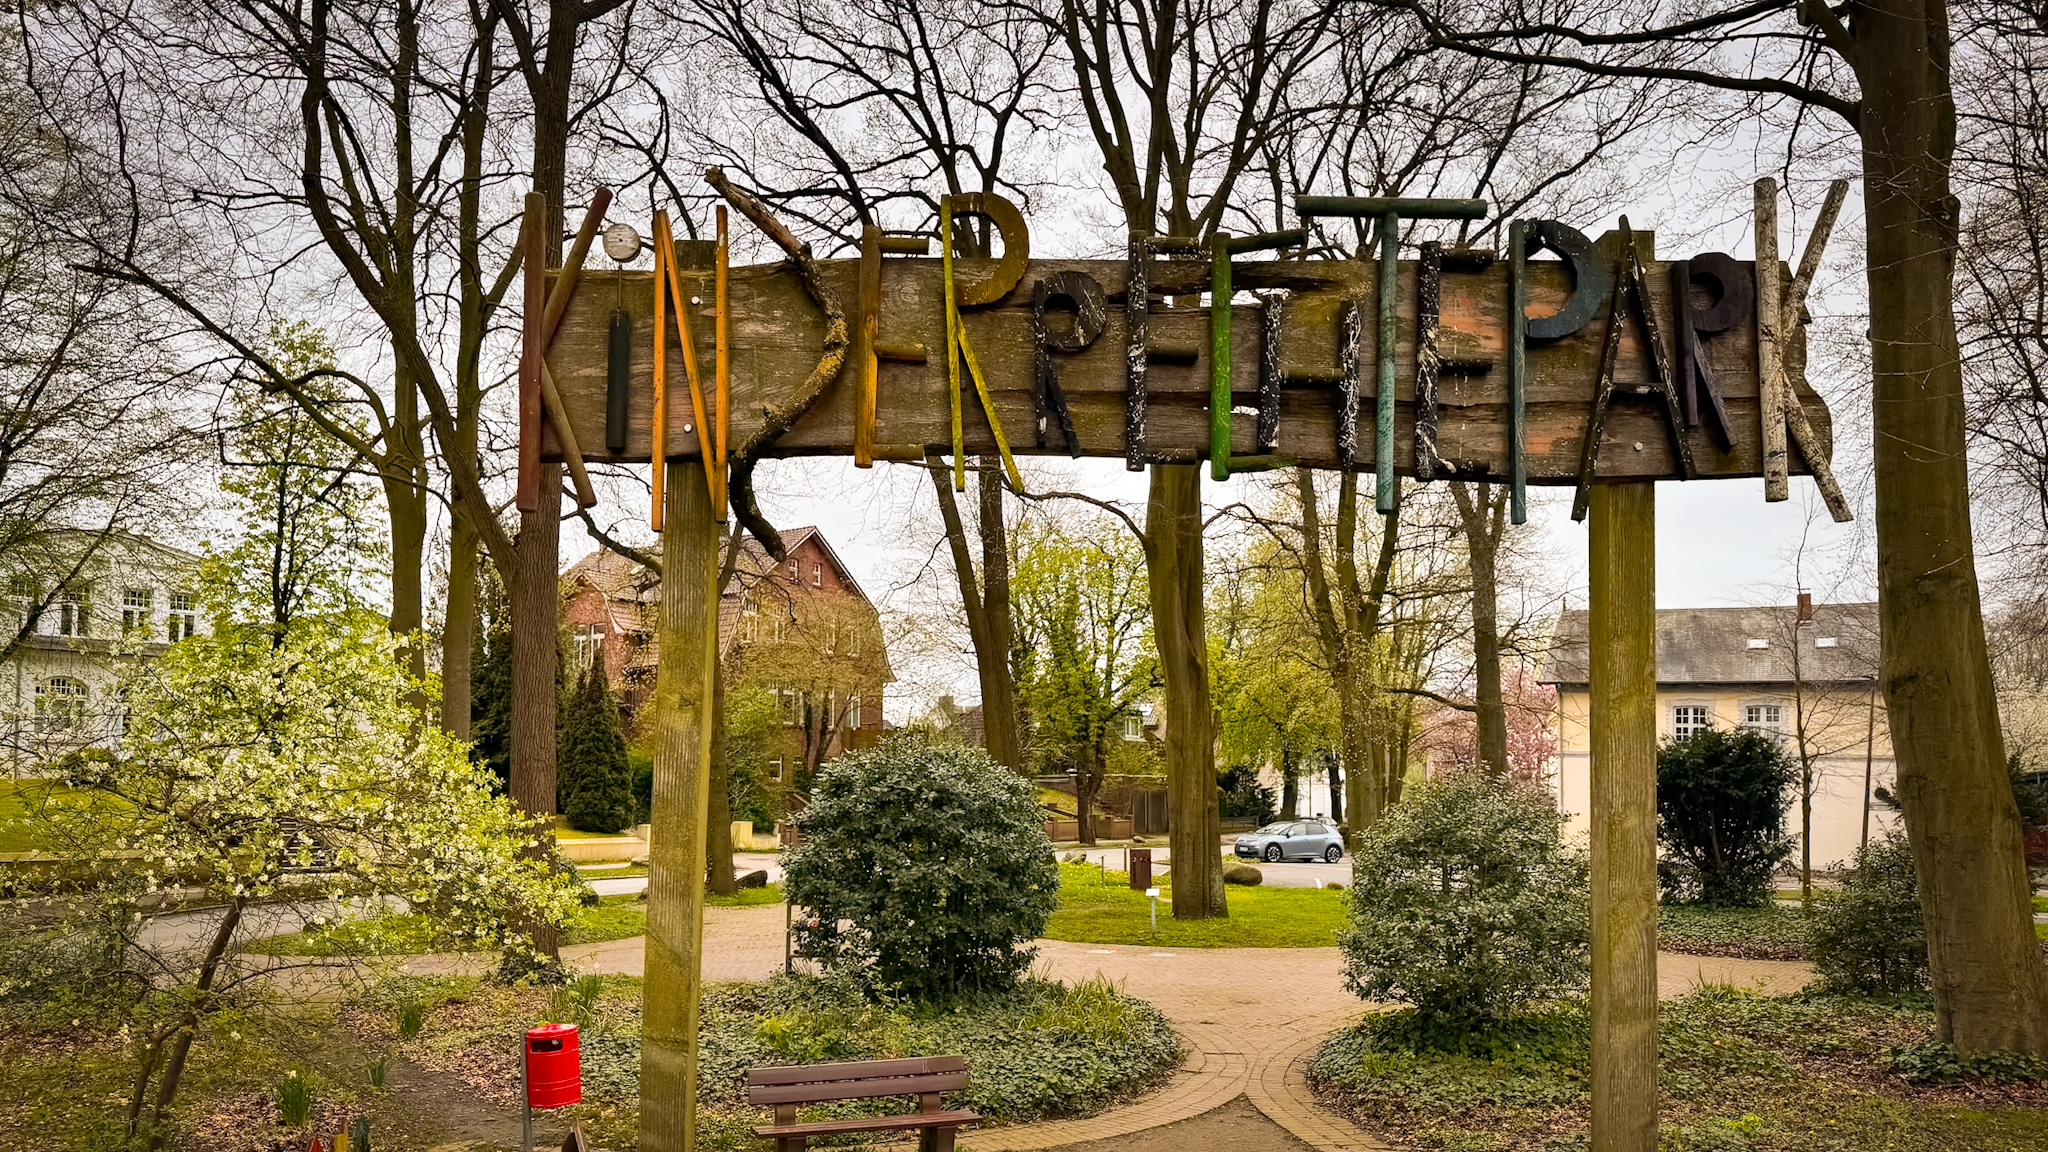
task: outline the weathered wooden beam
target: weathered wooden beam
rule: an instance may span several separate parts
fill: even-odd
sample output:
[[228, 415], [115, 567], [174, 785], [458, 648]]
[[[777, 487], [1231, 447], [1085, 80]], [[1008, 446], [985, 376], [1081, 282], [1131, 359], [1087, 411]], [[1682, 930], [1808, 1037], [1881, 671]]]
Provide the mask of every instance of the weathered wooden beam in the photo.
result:
[[[1035, 419], [1031, 310], [1035, 282], [1063, 271], [1084, 272], [1100, 284], [1108, 309], [1104, 332], [1088, 348], [1058, 356], [1060, 380], [1083, 455], [1149, 463], [1161, 459], [1200, 460], [1211, 452], [1208, 309], [1185, 304], [1209, 286], [1209, 260], [1140, 258], [1138, 286], [1126, 261], [1033, 260], [1017, 286], [995, 303], [958, 314], [985, 371], [993, 411], [1011, 428]], [[1345, 311], [1378, 304], [1371, 262], [1236, 259], [1231, 270], [1234, 289], [1285, 293], [1274, 443], [1260, 443], [1254, 414], [1233, 415], [1231, 454], [1278, 453], [1315, 468], [1337, 466]], [[1441, 285], [1438, 456], [1460, 477], [1498, 481], [1508, 476], [1508, 394], [1501, 374], [1486, 369], [1509, 358], [1506, 261], [1473, 272], [1453, 267], [1448, 251]], [[744, 442], [762, 428], [764, 409], [786, 410], [810, 386], [827, 323], [792, 266], [782, 263], [732, 269], [729, 289], [732, 434]], [[1527, 347], [1523, 390], [1525, 474], [1531, 484], [1574, 484], [1602, 351], [1599, 326]], [[1606, 429], [1611, 442], [1632, 445], [1601, 462], [1603, 482], [1682, 476], [1657, 398], [1639, 391], [1657, 376], [1642, 335], [1629, 326], [1613, 374], [1617, 391]], [[949, 372], [941, 354], [924, 363], [882, 360], [875, 443], [950, 449]], [[1702, 345], [1740, 435], [1728, 451], [1694, 445], [1701, 477], [1760, 475], [1755, 326], [1739, 325]], [[549, 356], [577, 432], [593, 443], [602, 429], [603, 324], [610, 304], [583, 292], [571, 305]], [[938, 350], [947, 346], [940, 258], [892, 257], [880, 292], [890, 340]], [[763, 451], [768, 456], [851, 454], [855, 393], [851, 372], [834, 379]], [[1396, 269], [1397, 317], [1394, 441], [1397, 473], [1412, 469], [1418, 264], [1403, 261]], [[1247, 302], [1232, 308], [1232, 407], [1256, 405], [1267, 304]], [[652, 390], [644, 355], [637, 357], [628, 447], [615, 461], [647, 460], [651, 453]], [[1558, 262], [1536, 258], [1525, 265], [1528, 312], [1554, 309], [1572, 294], [1571, 277]], [[652, 335], [651, 275], [627, 272], [624, 292], [640, 348]], [[857, 261], [815, 261], [821, 289], [843, 300], [855, 295]], [[666, 432], [670, 458], [696, 457], [701, 443], [674, 405]], [[990, 431], [972, 420], [961, 438], [965, 454], [994, 453]], [[684, 299], [710, 293], [709, 271], [677, 268]], [[1655, 275], [1649, 293], [1661, 319], [1674, 315], [1667, 275]], [[1807, 404], [1818, 439], [1827, 441], [1826, 408], [1808, 391]], [[1378, 358], [1378, 333], [1361, 324], [1358, 359]], [[1136, 374], [1144, 366], [1140, 441], [1132, 443]], [[1354, 440], [1352, 467], [1373, 466], [1377, 444]], [[992, 261], [961, 259], [961, 280], [985, 279]], [[1015, 453], [1067, 453], [1063, 442], [1039, 448], [1026, 437], [1011, 445]], [[1169, 363], [1161, 348], [1184, 349], [1190, 362]]]
[[1780, 304], [1782, 298], [1778, 251], [1777, 184], [1767, 177], [1754, 182], [1754, 228], [1757, 276], [1757, 371], [1760, 383], [1760, 436], [1766, 502], [1777, 502], [1789, 499], [1786, 414], [1787, 405], [1781, 344], [1786, 337]]
[[1651, 482], [1596, 486], [1591, 499], [1589, 663], [1591, 732], [1592, 1148], [1597, 1152], [1656, 1152], [1658, 1133], [1655, 779], [1656, 736], [1655, 489]]

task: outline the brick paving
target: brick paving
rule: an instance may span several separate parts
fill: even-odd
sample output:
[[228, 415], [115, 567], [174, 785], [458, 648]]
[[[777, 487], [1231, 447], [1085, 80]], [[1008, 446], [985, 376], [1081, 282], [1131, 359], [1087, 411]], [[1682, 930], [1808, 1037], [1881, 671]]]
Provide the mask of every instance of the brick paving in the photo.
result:
[[[1241, 1097], [1306, 1145], [1329, 1152], [1385, 1152], [1388, 1145], [1314, 1104], [1306, 1083], [1306, 1064], [1327, 1035], [1357, 1019], [1366, 1007], [1342, 986], [1340, 954], [1333, 948], [1273, 949], [1177, 949], [1040, 941], [1036, 972], [1065, 982], [1106, 975], [1130, 994], [1152, 1003], [1167, 1017], [1190, 1050], [1185, 1063], [1160, 1090], [1094, 1117], [965, 1133], [961, 1145], [972, 1152], [1027, 1152], [1119, 1137], [1200, 1116]], [[779, 906], [706, 909], [707, 981], [762, 979], [780, 969], [783, 962], [783, 909]], [[1794, 991], [1811, 977], [1810, 965], [1794, 962], [1659, 954], [1659, 996], [1672, 999], [1704, 983], [1729, 984], [1777, 993]], [[564, 948], [564, 957], [582, 970], [638, 975], [644, 970], [643, 938]], [[416, 964], [438, 968], [448, 959], [421, 957]]]

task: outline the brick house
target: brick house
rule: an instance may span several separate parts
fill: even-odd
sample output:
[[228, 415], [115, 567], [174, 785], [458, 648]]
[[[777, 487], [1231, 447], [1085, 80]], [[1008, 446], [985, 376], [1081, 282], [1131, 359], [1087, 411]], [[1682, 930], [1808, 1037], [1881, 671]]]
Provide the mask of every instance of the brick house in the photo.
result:
[[[886, 685], [892, 681], [876, 608], [815, 526], [786, 530], [787, 555], [780, 565], [748, 537], [720, 602], [719, 641], [727, 690], [756, 686], [774, 694], [782, 725], [792, 739], [769, 760], [772, 774], [785, 779], [785, 755], [812, 767], [847, 750], [870, 745], [883, 730], [882, 707]], [[658, 656], [659, 579], [643, 565], [601, 549], [573, 564], [563, 576], [562, 620], [572, 669], [601, 658], [631, 731], [653, 693]]]

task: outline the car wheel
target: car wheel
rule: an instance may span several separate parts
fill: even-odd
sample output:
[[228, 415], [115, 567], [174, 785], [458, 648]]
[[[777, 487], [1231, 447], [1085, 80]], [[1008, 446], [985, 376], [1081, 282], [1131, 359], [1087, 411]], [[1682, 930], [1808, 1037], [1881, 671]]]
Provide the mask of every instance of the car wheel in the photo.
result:
[[1326, 862], [1333, 864], [1338, 863], [1342, 856], [1342, 849], [1336, 845], [1331, 845], [1324, 852], [1323, 857]]
[[1277, 845], [1269, 845], [1264, 852], [1264, 859], [1270, 863], [1278, 863], [1282, 858], [1282, 849]]

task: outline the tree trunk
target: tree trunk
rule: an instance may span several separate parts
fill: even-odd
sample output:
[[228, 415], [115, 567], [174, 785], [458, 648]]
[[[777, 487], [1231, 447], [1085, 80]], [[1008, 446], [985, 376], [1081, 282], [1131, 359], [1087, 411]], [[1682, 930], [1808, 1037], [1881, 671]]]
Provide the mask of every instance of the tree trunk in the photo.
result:
[[1085, 749], [1076, 771], [1077, 833], [1079, 841], [1085, 845], [1095, 845], [1098, 835], [1093, 814], [1096, 800], [1104, 780], [1105, 755], [1099, 745], [1092, 745]]
[[452, 516], [441, 656], [441, 678], [442, 682], [441, 725], [444, 731], [458, 739], [469, 740], [471, 732], [472, 684], [471, 678], [477, 627], [478, 540], [462, 515]]
[[708, 786], [701, 744], [704, 694], [714, 690], [715, 676], [707, 684], [703, 656], [708, 631], [716, 627], [715, 604], [705, 588], [714, 570], [716, 540], [702, 463], [667, 464], [658, 668], [654, 705], [656, 732], [645, 978], [638, 1147], [646, 1152], [673, 1152], [693, 1146], [696, 1110], [697, 1048]]
[[1024, 768], [1017, 723], [1017, 700], [1010, 662], [1011, 627], [1007, 541], [1001, 518], [1000, 475], [985, 465], [980, 475], [980, 536], [983, 552], [982, 570], [978, 575], [971, 557], [964, 523], [951, 483], [951, 472], [936, 455], [927, 461], [948, 541], [976, 662], [984, 721], [984, 744], [991, 757], [1020, 773]]
[[1214, 759], [1203, 598], [1202, 528], [1199, 467], [1192, 465], [1153, 465], [1151, 469], [1145, 544], [1150, 599], [1166, 703], [1167, 734], [1165, 753], [1171, 815], [1169, 842], [1173, 881], [1173, 916], [1186, 920], [1228, 915], [1222, 873], [1219, 791]]
[[1507, 728], [1503, 695], [1498, 617], [1497, 563], [1507, 491], [1487, 483], [1469, 484], [1460, 482], [1451, 484], [1467, 545], [1472, 588], [1471, 597], [1475, 685], [1474, 698], [1478, 756], [1483, 771], [1504, 778], [1509, 772]]
[[2048, 1056], [2048, 971], [2032, 927], [2019, 817], [2009, 784], [1982, 620], [1973, 549], [1963, 381], [1952, 305], [1959, 206], [1948, 185], [1956, 134], [1945, 3], [1858, 6], [1855, 29], [1865, 170], [1881, 638], [1881, 679], [1897, 762], [1897, 786], [1917, 868], [1940, 1036], [1966, 1051], [2010, 1049]]
[[726, 688], [722, 666], [711, 687], [713, 699], [713, 719], [711, 777], [709, 785], [708, 820], [706, 846], [707, 890], [714, 895], [729, 896], [737, 893], [737, 879], [733, 862], [734, 846], [732, 835], [733, 817], [730, 794], [730, 760], [726, 742], [725, 705]]
[[1331, 809], [1329, 815], [1332, 822], [1341, 825], [1345, 823], [1344, 789], [1345, 785], [1338, 755], [1325, 753], [1325, 759]]
[[1283, 748], [1281, 765], [1282, 785], [1281, 812], [1284, 819], [1300, 819], [1299, 802], [1300, 791], [1298, 771], [1292, 762], [1292, 752]]
[[[556, 722], [559, 519], [561, 464], [542, 464], [539, 487], [539, 510], [521, 515], [514, 571], [506, 582], [512, 619], [511, 712], [509, 727], [511, 797], [526, 812], [551, 826], [557, 802]], [[560, 957], [556, 925], [536, 922], [523, 926], [542, 956], [554, 961]], [[542, 834], [534, 853], [545, 856], [553, 851], [552, 830]]]
[[1002, 501], [1003, 483], [998, 457], [980, 458], [978, 529], [982, 550], [982, 603], [985, 616], [988, 652], [977, 652], [986, 748], [993, 758], [1017, 771], [1024, 770], [1016, 690], [1009, 658], [1014, 636], [1010, 590], [1010, 561]]

